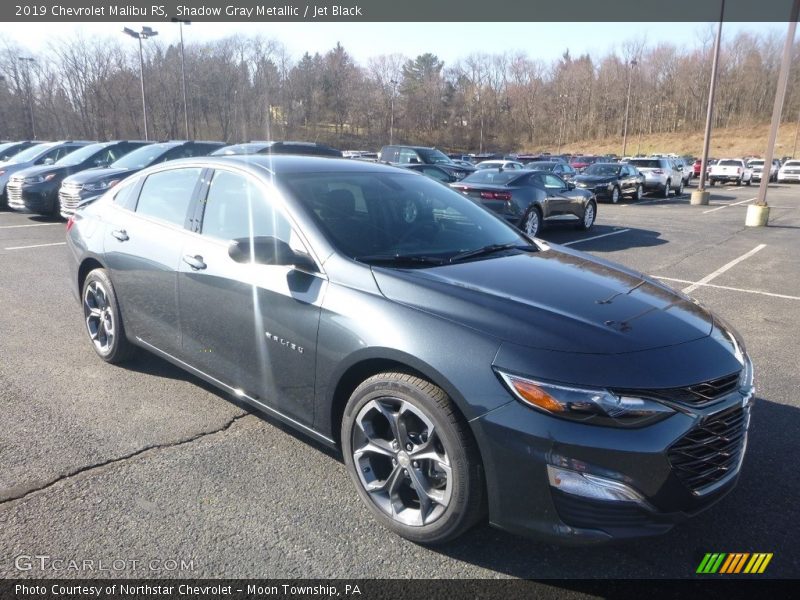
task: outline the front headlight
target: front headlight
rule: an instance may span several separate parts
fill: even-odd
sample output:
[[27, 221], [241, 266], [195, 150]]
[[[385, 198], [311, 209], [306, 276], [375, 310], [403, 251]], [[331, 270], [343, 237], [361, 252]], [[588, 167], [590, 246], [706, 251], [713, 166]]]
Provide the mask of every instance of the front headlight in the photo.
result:
[[754, 394], [755, 392], [754, 371], [753, 364], [749, 356], [745, 355], [743, 368], [740, 375], [739, 383], [741, 392], [747, 394]]
[[94, 183], [88, 183], [83, 185], [83, 190], [90, 191], [103, 191], [108, 189], [112, 187], [118, 183], [118, 180], [112, 180], [108, 181], [102, 181]]
[[614, 184], [612, 183], [608, 183], [606, 187], [609, 192], [613, 191], [614, 187]]
[[636, 397], [616, 395], [605, 389], [597, 389], [581, 388], [541, 382], [498, 370], [497, 372], [514, 396], [523, 403], [553, 416], [595, 425], [622, 427], [638, 427], [656, 422], [672, 415], [675, 411], [667, 406], [652, 400]]

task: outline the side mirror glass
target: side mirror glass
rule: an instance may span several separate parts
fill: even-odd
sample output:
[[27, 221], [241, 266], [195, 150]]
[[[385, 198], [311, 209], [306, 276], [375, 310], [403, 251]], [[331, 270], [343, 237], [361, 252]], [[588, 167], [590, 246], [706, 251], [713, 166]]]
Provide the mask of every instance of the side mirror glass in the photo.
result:
[[316, 266], [314, 262], [308, 255], [295, 252], [287, 243], [272, 236], [260, 236], [252, 238], [240, 238], [231, 241], [228, 252], [231, 259], [238, 263], [251, 263], [269, 265], [289, 265], [306, 270], [316, 271]]
[[45, 159], [42, 164], [46, 166], [47, 166], [51, 165], [55, 163], [55, 160], [51, 157], [49, 157]]
[[576, 186], [575, 183], [571, 182], [567, 182], [567, 188], [570, 190], [574, 190]]

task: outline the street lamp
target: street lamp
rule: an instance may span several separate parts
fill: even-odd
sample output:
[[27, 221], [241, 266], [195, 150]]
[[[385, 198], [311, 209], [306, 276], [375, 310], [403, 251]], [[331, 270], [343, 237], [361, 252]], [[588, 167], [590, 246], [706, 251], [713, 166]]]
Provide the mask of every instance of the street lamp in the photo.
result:
[[34, 115], [33, 104], [33, 98], [30, 75], [30, 65], [36, 62], [34, 58], [30, 57], [18, 56], [18, 61], [24, 65], [26, 85], [28, 100], [29, 115], [31, 124], [31, 139], [36, 139], [36, 135]]
[[391, 145], [393, 142], [393, 135], [394, 113], [394, 100], [396, 91], [396, 87], [399, 83], [393, 79], [389, 83], [391, 84], [392, 88], [390, 103], [391, 104], [390, 113], [390, 137], [389, 144]]
[[190, 139], [188, 119], [188, 111], [186, 85], [185, 60], [183, 30], [183, 25], [191, 25], [191, 21], [178, 19], [177, 17], [171, 17], [172, 22], [178, 22], [180, 29], [180, 46], [181, 64], [182, 86], [182, 90], [184, 110], [184, 117], [186, 140]]
[[138, 40], [139, 44], [140, 70], [140, 76], [143, 112], [144, 134], [145, 140], [148, 140], [148, 131], [145, 94], [144, 65], [142, 40], [148, 39], [159, 34], [149, 27], [143, 26], [141, 32], [137, 32], [126, 27], [123, 29], [123, 33]]
[[624, 124], [623, 141], [622, 156], [626, 156], [629, 112], [631, 94], [632, 74], [632, 70], [638, 63], [634, 58], [628, 62], [628, 78], [627, 95], [625, 111]]

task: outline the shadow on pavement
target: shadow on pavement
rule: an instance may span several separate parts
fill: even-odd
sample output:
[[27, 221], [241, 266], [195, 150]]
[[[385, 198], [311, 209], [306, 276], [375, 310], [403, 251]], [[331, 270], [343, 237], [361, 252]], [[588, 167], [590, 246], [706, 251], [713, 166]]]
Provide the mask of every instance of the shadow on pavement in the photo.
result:
[[599, 225], [586, 232], [567, 232], [565, 227], [548, 227], [539, 236], [546, 241], [558, 244], [569, 243], [571, 249], [583, 251], [601, 250], [606, 251], [619, 250], [637, 247], [648, 247], [666, 244], [669, 241], [661, 238], [661, 232], [650, 230]]

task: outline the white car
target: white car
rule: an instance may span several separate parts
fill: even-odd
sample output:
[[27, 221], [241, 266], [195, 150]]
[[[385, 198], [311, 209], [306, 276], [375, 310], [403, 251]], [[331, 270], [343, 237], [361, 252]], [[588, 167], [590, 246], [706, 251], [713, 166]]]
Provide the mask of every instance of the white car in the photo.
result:
[[752, 183], [753, 169], [747, 166], [744, 160], [738, 159], [723, 158], [711, 167], [708, 173], [708, 179], [711, 186], [718, 182], [723, 183], [728, 182], [732, 182], [738, 185], [744, 184], [749, 186]]
[[781, 167], [778, 172], [777, 179], [778, 183], [789, 182], [796, 182], [800, 181], [800, 160], [787, 160]]
[[[764, 170], [764, 159], [753, 159], [748, 162], [748, 165], [753, 171], [752, 177], [754, 181], [760, 181]], [[769, 181], [776, 181], [780, 167], [780, 163], [778, 159], [773, 159], [769, 174]]]
[[487, 160], [478, 163], [474, 166], [479, 170], [488, 169], [497, 169], [501, 168], [504, 170], [522, 170], [526, 168], [522, 163], [511, 160]]

